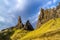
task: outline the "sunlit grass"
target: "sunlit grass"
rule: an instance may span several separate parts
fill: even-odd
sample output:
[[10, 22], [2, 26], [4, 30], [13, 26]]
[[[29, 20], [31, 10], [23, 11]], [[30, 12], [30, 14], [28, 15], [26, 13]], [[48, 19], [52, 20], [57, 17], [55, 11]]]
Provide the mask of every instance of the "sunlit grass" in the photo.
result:
[[25, 36], [20, 39], [21, 40], [27, 40], [35, 37], [40, 36], [45, 33], [47, 33], [47, 32], [56, 30], [60, 28], [60, 18], [56, 18], [55, 20], [53, 19], [50, 20], [41, 26], [40, 28], [29, 33]]
[[18, 29], [18, 31], [17, 29], [11, 37], [10, 36], [11, 40], [18, 40], [27, 34], [29, 31], [21, 29]]

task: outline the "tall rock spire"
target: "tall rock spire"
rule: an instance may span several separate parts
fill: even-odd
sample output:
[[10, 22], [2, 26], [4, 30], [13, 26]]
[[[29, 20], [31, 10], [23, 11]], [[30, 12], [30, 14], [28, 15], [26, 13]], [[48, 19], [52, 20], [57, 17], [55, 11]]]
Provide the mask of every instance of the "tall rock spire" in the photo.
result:
[[24, 26], [25, 31], [26, 30], [31, 30], [29, 31], [33, 30], [34, 30], [34, 29], [30, 23], [28, 19], [25, 25]]
[[20, 28], [20, 29], [24, 27], [24, 26], [21, 20], [21, 19], [20, 15], [18, 18], [18, 22], [16, 26], [18, 27], [16, 28]]
[[19, 15], [18, 19], [18, 23], [22, 23], [21, 18]]

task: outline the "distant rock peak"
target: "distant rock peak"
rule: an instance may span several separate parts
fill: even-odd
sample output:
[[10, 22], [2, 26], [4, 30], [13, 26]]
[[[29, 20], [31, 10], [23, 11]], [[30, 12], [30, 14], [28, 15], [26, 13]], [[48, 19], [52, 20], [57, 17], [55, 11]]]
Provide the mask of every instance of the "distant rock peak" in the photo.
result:
[[25, 25], [24, 26], [25, 31], [26, 30], [31, 30], [29, 31], [33, 30], [34, 30], [34, 29], [29, 20], [28, 19]]
[[29, 20], [26, 20], [28, 21], [24, 24], [23, 25], [20, 15], [18, 18], [18, 22], [16, 26], [16, 28], [20, 29], [29, 30], [29, 31], [34, 30], [34, 29]]
[[21, 18], [22, 17], [18, 16], [18, 22], [21, 23], [22, 23]]
[[20, 15], [18, 18], [18, 22], [16, 26], [16, 28], [20, 28], [20, 29], [24, 27], [23, 23], [22, 22]]

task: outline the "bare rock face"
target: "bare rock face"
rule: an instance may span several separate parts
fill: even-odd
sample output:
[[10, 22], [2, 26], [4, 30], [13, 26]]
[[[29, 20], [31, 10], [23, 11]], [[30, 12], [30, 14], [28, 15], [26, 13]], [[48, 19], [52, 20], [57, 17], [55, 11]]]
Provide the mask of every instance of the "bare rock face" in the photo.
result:
[[16, 26], [16, 27], [21, 29], [21, 28], [25, 27], [24, 26], [21, 20], [21, 19], [20, 15], [18, 18], [18, 22]]
[[60, 18], [60, 2], [59, 4], [56, 8], [52, 8], [44, 10], [45, 9], [41, 8], [40, 13], [38, 20], [38, 22], [36, 27], [37, 28], [35, 29], [40, 28], [41, 25], [51, 19]]
[[24, 29], [27, 30], [31, 31], [34, 30], [34, 29], [30, 23], [29, 20], [28, 20], [24, 26]]

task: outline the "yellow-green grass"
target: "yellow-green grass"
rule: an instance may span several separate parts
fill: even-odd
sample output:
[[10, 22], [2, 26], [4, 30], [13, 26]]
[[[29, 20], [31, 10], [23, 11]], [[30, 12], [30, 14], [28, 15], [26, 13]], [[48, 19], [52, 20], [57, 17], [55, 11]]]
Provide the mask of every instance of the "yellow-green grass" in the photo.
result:
[[40, 28], [29, 33], [25, 36], [20, 39], [21, 40], [26, 40], [39, 36], [44, 35], [42, 34], [52, 31], [56, 31], [54, 30], [60, 29], [60, 18], [55, 18], [57, 19], [52, 19], [42, 25]]
[[10, 37], [11, 39], [12, 40], [18, 40], [22, 37], [26, 35], [29, 31], [21, 29], [17, 29], [19, 30], [15, 30], [14, 34]]

